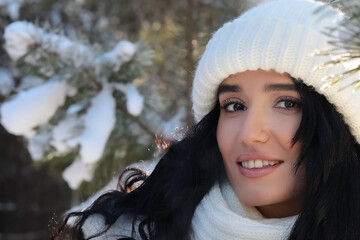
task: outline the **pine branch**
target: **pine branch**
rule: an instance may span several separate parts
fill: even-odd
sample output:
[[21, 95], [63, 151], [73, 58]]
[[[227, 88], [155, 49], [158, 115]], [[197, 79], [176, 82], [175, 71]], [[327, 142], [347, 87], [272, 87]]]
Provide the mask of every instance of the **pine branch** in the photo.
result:
[[[342, 73], [329, 76], [325, 80], [329, 83], [325, 86], [331, 86], [347, 78], [356, 74], [360, 74], [360, 2], [357, 0], [345, 0], [341, 1], [337, 0], [333, 0], [328, 2], [343, 12], [346, 16], [336, 29], [334, 28], [329, 29], [325, 32], [332, 40], [328, 42], [333, 46], [333, 48], [319, 51], [316, 55], [325, 56], [331, 56], [332, 60], [318, 66], [317, 69], [319, 69], [339, 65], [344, 65], [347, 69]], [[360, 90], [360, 80], [359, 78], [342, 88], [352, 87], [356, 90]]]
[[122, 112], [126, 117], [132, 121], [137, 123], [140, 127], [152, 137], [153, 137], [157, 134], [155, 132], [151, 130], [148, 126], [140, 121], [140, 119], [128, 113], [127, 109], [124, 106], [120, 105], [119, 104], [118, 109], [122, 111]]

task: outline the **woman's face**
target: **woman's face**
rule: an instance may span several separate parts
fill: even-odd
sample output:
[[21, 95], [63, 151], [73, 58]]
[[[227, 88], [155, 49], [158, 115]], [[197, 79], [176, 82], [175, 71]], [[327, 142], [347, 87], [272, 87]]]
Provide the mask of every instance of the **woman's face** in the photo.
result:
[[293, 82], [289, 76], [271, 71], [256, 70], [258, 71], [248, 71], [232, 75], [223, 81], [219, 88], [219, 100], [221, 108], [217, 131], [217, 140], [223, 159], [228, 178], [240, 202], [250, 206], [255, 206], [266, 217], [284, 217], [298, 214], [300, 210], [304, 196], [305, 184], [305, 170], [302, 164], [295, 174], [294, 168], [302, 146], [298, 143], [292, 146], [292, 140], [299, 126], [302, 117], [301, 98]]

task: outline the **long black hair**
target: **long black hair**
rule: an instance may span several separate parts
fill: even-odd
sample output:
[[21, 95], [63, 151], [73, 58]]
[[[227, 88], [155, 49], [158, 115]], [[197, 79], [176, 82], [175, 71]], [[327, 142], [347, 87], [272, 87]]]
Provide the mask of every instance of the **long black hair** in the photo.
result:
[[[123, 236], [119, 232], [119, 239], [134, 239], [139, 236], [143, 239], [154, 239], [158, 240], [173, 239], [189, 239], [191, 234], [191, 220], [195, 210], [200, 201], [216, 182], [223, 181], [226, 177], [222, 158], [216, 141], [216, 132], [220, 109], [218, 102], [213, 110], [191, 129], [185, 138], [172, 144], [166, 153], [160, 160], [153, 172], [147, 177], [139, 169], [133, 174], [128, 175], [119, 191], [113, 191], [105, 194], [96, 200], [89, 208], [82, 212], [72, 213], [67, 216], [66, 221], [71, 217], [77, 217], [77, 223], [72, 227], [73, 239], [85, 239], [82, 230], [85, 221], [94, 214], [100, 214], [104, 217], [107, 228], [114, 224], [119, 217], [124, 214], [130, 214], [133, 218], [131, 236]], [[306, 196], [300, 213], [289, 237], [290, 240], [321, 239], [331, 240], [346, 239], [360, 239], [360, 169], [359, 165], [360, 147], [351, 134], [342, 117], [328, 101], [311, 87], [305, 85], [299, 80], [295, 80], [295, 84], [301, 96], [303, 113], [300, 125], [293, 139], [293, 143], [301, 142], [302, 147], [295, 171], [304, 161], [306, 168]], [[141, 185], [133, 191], [128, 191], [137, 181], [143, 181]], [[96, 235], [102, 235], [108, 229], [104, 229]]]
[[[88, 217], [94, 214], [101, 214], [105, 219], [106, 225], [111, 226], [123, 214], [130, 213], [134, 218], [134, 223], [139, 220], [138, 229], [134, 229], [132, 236], [121, 237], [119, 232], [119, 239], [132, 239], [139, 235], [143, 239], [189, 239], [189, 231], [192, 217], [196, 207], [203, 197], [216, 182], [224, 178], [225, 172], [220, 152], [217, 146], [216, 131], [219, 114], [219, 103], [214, 109], [190, 130], [182, 140], [172, 143], [165, 155], [159, 161], [153, 172], [147, 177], [139, 170], [135, 174], [129, 173], [119, 191], [114, 191], [104, 194], [95, 201], [89, 209], [76, 213], [72, 213], [67, 216], [66, 221], [72, 217], [77, 217], [77, 221], [72, 230], [74, 239], [85, 239], [81, 228]], [[141, 185], [131, 192], [128, 191], [136, 181], [144, 181]]]
[[297, 84], [302, 100], [303, 112], [302, 120], [293, 141], [302, 141], [302, 148], [298, 162], [297, 167], [304, 161], [306, 168], [306, 193], [305, 200], [298, 218], [292, 230], [289, 240], [308, 239], [316, 239], [337, 240], [341, 239], [354, 240], [360, 239], [360, 169], [359, 165], [360, 157], [360, 146], [350, 132], [348, 127], [345, 123], [342, 115], [338, 113], [333, 105], [329, 103], [325, 97], [317, 93], [314, 89], [303, 84]]

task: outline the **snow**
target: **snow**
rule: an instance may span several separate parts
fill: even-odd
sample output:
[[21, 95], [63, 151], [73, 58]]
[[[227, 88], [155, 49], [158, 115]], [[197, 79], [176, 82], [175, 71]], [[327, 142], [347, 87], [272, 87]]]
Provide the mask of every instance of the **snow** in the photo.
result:
[[58, 53], [61, 58], [66, 62], [71, 62], [75, 67], [88, 66], [90, 65], [94, 56], [92, 52], [88, 47], [84, 45], [71, 40], [66, 37], [49, 33], [45, 33], [47, 34], [42, 34], [42, 47], [49, 50], [49, 51]]
[[7, 10], [9, 15], [12, 20], [17, 20], [19, 17], [19, 13], [21, 6], [22, 5], [18, 2], [15, 1], [11, 2], [7, 5]]
[[127, 110], [131, 115], [135, 116], [139, 116], [142, 111], [144, 102], [144, 98], [138, 91], [136, 87], [132, 84], [128, 84], [127, 87], [126, 95], [127, 103], [126, 101]]
[[78, 188], [82, 181], [89, 181], [92, 179], [93, 171], [93, 165], [91, 164], [86, 164], [79, 159], [77, 159], [79, 158], [75, 159], [71, 165], [70, 165], [64, 170], [62, 175], [65, 180], [68, 184], [70, 188], [74, 189]]
[[93, 64], [96, 70], [97, 75], [98, 74], [102, 71], [104, 66], [111, 66], [113, 71], [116, 72], [118, 71], [124, 62], [128, 62], [129, 61], [133, 58], [135, 54], [137, 49], [136, 45], [128, 41], [124, 40], [122, 40], [110, 51], [104, 53], [94, 59]]
[[84, 109], [85, 105], [84, 102], [78, 102], [70, 106], [69, 107], [67, 110], [67, 115], [72, 115], [77, 113], [83, 109]]
[[14, 88], [14, 81], [12, 75], [9, 70], [2, 68], [0, 68], [0, 95], [5, 96], [9, 95]]
[[58, 108], [60, 106], [64, 104], [66, 96], [66, 84], [64, 81], [50, 80], [44, 84], [19, 93], [12, 99], [4, 103], [0, 108], [1, 118], [1, 123], [7, 130], [9, 132], [15, 135], [24, 135], [30, 131], [35, 127], [48, 122]]
[[32, 159], [35, 160], [40, 160], [44, 155], [44, 153], [50, 149], [49, 143], [50, 137], [51, 137], [49, 133], [42, 133], [28, 139], [28, 149]]
[[121, 40], [116, 46], [113, 51], [114, 51], [115, 56], [122, 59], [122, 60], [126, 62], [132, 59], [136, 51], [136, 47], [135, 44], [125, 40]]
[[143, 108], [144, 102], [144, 98], [139, 92], [134, 84], [124, 84], [116, 83], [112, 85], [115, 89], [120, 91], [124, 93], [126, 97], [126, 102], [127, 110], [131, 115], [135, 116], [139, 116], [141, 113]]
[[81, 144], [80, 155], [81, 161], [84, 163], [95, 163], [100, 159], [102, 155], [107, 141], [115, 125], [116, 118], [115, 115], [115, 101], [112, 95], [112, 92], [110, 88], [106, 86], [104, 86], [103, 90], [96, 96], [92, 100], [92, 105], [88, 110], [84, 117], [84, 127], [85, 129], [81, 135], [75, 138], [68, 140], [67, 142], [71, 147], [75, 147], [77, 144]]
[[76, 135], [83, 124], [83, 123], [82, 119], [76, 116], [69, 116], [60, 122], [57, 126], [53, 128], [52, 132], [52, 136], [51, 145], [55, 147], [58, 153], [64, 153], [70, 150], [71, 148], [67, 143], [66, 141], [71, 138], [72, 138]]
[[4, 35], [5, 43], [5, 48], [7, 52], [12, 60], [18, 60], [26, 54], [33, 47], [39, 42], [39, 37], [42, 33], [42, 30], [36, 27], [31, 23], [23, 21], [17, 21], [8, 25], [5, 29]]
[[61, 58], [64, 62], [71, 62], [75, 67], [90, 66], [94, 57], [92, 51], [86, 46], [71, 40], [69, 38], [59, 35], [50, 33], [46, 33], [40, 28], [31, 23], [24, 21], [19, 21], [9, 24], [5, 29], [4, 37], [5, 39], [5, 48], [9, 55], [15, 62], [26, 54], [33, 48], [39, 45], [50, 52], [58, 53]]

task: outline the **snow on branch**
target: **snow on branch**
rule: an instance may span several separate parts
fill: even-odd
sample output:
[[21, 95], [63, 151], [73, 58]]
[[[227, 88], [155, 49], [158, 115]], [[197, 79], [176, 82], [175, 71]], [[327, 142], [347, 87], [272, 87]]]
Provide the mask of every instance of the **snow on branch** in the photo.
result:
[[98, 68], [106, 65], [111, 67], [114, 72], [118, 72], [120, 68], [123, 63], [129, 61], [133, 58], [135, 54], [137, 49], [136, 45], [128, 41], [124, 40], [121, 40], [115, 47], [115, 48], [97, 57], [94, 61], [94, 66], [97, 66], [97, 73], [99, 73], [101, 69], [102, 68]]
[[27, 22], [21, 21], [12, 23], [5, 28], [4, 36], [5, 42], [5, 48], [12, 60], [17, 61], [31, 50], [37, 46], [41, 41], [41, 36], [43, 33], [42, 29], [37, 28], [32, 24]]
[[[11, 59], [23, 63], [17, 65], [19, 81], [14, 81], [10, 71], [0, 69], [0, 95], [5, 96], [5, 101], [0, 107], [0, 122], [10, 133], [27, 137], [28, 148], [33, 159], [50, 159], [56, 156], [62, 156], [79, 151], [73, 163], [64, 171], [63, 176], [72, 188], [77, 188], [82, 180], [90, 180], [96, 164], [103, 156], [110, 134], [115, 130], [115, 134], [120, 134], [120, 130], [115, 129], [117, 104], [123, 104], [123, 97], [113, 96], [113, 90], [120, 90], [126, 100], [127, 111], [133, 116], [137, 117], [143, 112], [144, 98], [132, 82], [143, 74], [145, 67], [150, 65], [152, 53], [145, 44], [141, 43], [134, 44], [125, 40], [121, 40], [109, 51], [99, 52], [101, 47], [88, 45], [25, 21], [17, 21], [8, 25], [4, 30], [5, 49]], [[79, 173], [75, 178], [74, 173]]]
[[[38, 48], [42, 50], [40, 55], [44, 52], [57, 54], [63, 62], [76, 67], [76, 68], [83, 67], [94, 69], [97, 74], [102, 74], [104, 67], [111, 68], [113, 72], [118, 72], [123, 63], [130, 61], [134, 56], [137, 50], [136, 45], [128, 41], [124, 40], [121, 41], [111, 50], [102, 54], [98, 54], [89, 47], [76, 41], [71, 40], [67, 37], [52, 33], [48, 33], [43, 29], [25, 21], [18, 21], [12, 23], [5, 28], [4, 38], [5, 40], [5, 48], [12, 60], [17, 61], [24, 57], [32, 51], [36, 51]], [[24, 59], [29, 62], [34, 61], [32, 58]], [[34, 56], [39, 59], [41, 56]]]
[[93, 52], [86, 46], [80, 43], [71, 40], [64, 36], [45, 32], [42, 28], [38, 27], [31, 23], [24, 21], [19, 21], [9, 24], [5, 29], [4, 35], [5, 43], [5, 48], [12, 60], [17, 61], [32, 51], [37, 49], [41, 49], [46, 52], [57, 54], [63, 62], [74, 65], [75, 67], [88, 66], [92, 63], [94, 56]]
[[72, 189], [77, 189], [81, 183], [83, 180], [90, 181], [92, 178], [94, 167], [94, 165], [88, 164], [86, 164], [83, 162], [78, 158], [74, 160], [72, 164], [67, 167], [64, 171], [62, 175], [63, 177], [67, 182]]
[[135, 116], [139, 116], [141, 113], [143, 108], [144, 102], [144, 98], [139, 92], [134, 84], [126, 84], [114, 83], [113, 85], [115, 89], [120, 91], [124, 93], [126, 97], [126, 102], [127, 110], [131, 115]]
[[94, 163], [98, 161], [101, 157], [103, 153], [106, 143], [115, 125], [116, 118], [115, 117], [115, 101], [112, 95], [112, 91], [109, 87], [104, 87], [102, 91], [98, 95], [92, 99], [92, 104], [84, 117], [84, 121], [85, 129], [83, 133], [79, 136], [75, 138], [68, 141], [69, 145], [74, 147], [78, 144], [81, 145], [80, 154], [80, 158], [82, 162], [87, 163]]
[[52, 79], [42, 85], [21, 92], [12, 99], [4, 103], [0, 108], [1, 116], [1, 124], [11, 133], [17, 135], [27, 135], [34, 128], [49, 121], [59, 107], [64, 104], [67, 93], [67, 86], [65, 82], [58, 79]]

